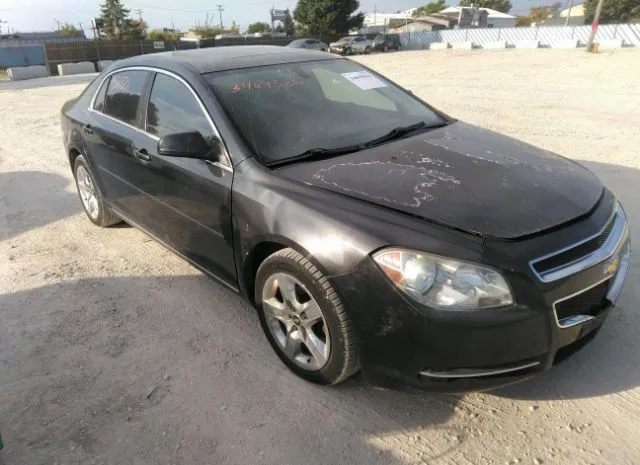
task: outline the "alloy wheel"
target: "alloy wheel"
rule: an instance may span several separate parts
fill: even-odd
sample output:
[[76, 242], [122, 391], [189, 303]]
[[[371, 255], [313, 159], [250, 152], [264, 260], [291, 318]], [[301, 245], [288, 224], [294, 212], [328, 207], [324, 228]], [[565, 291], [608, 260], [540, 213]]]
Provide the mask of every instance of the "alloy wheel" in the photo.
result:
[[321, 309], [317, 302], [303, 284], [293, 276], [287, 273], [280, 272], [273, 274], [266, 280], [262, 290], [262, 306], [267, 325], [270, 332], [280, 348], [289, 360], [301, 368], [310, 371], [320, 370], [328, 361], [331, 349], [328, 327]]
[[94, 220], [98, 218], [100, 212], [99, 209], [99, 205], [93, 180], [87, 170], [84, 166], [79, 166], [76, 172], [76, 181], [79, 193], [85, 208], [90, 217]]

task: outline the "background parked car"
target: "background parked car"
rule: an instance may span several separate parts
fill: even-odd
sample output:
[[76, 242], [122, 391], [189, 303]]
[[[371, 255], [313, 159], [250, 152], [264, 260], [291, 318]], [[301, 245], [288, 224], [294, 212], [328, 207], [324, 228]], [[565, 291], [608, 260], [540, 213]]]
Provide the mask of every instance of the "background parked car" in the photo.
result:
[[315, 50], [328, 51], [329, 46], [325, 43], [316, 39], [299, 39], [291, 42], [287, 47], [295, 48], [310, 49]]
[[379, 34], [374, 38], [372, 47], [374, 51], [380, 51], [387, 52], [390, 50], [394, 50], [398, 51], [402, 46], [399, 34]]
[[348, 55], [358, 53], [368, 53], [372, 51], [373, 42], [363, 37], [353, 36], [348, 36], [342, 38], [339, 40], [330, 44], [329, 51], [333, 53], [337, 53], [343, 55]]

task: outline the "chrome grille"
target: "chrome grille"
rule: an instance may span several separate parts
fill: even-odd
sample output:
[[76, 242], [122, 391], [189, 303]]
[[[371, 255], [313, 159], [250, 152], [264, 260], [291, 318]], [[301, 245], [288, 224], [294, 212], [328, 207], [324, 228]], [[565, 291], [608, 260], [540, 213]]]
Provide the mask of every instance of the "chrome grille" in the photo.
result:
[[603, 246], [610, 234], [613, 228], [615, 217], [610, 219], [603, 232], [591, 239], [583, 243], [545, 259], [536, 262], [533, 266], [538, 273], [543, 273], [572, 263], [577, 261], [594, 252], [598, 249]]
[[531, 261], [530, 266], [535, 275], [543, 282], [551, 282], [579, 272], [597, 264], [611, 256], [616, 250], [627, 230], [626, 218], [622, 209], [618, 203], [610, 218], [600, 232], [594, 235], [567, 247]]
[[580, 315], [595, 317], [610, 304], [606, 298], [609, 288], [609, 279], [579, 294], [556, 303], [554, 306], [559, 324], [563, 327], [563, 321], [569, 318]]

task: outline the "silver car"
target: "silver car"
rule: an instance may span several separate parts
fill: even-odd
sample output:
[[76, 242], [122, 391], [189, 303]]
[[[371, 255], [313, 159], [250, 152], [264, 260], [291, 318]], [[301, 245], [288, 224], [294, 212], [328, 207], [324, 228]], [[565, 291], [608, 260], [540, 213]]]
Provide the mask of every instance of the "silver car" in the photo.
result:
[[287, 45], [288, 47], [295, 48], [310, 49], [324, 51], [328, 51], [328, 46], [323, 42], [319, 40], [315, 39], [299, 39], [293, 41]]
[[362, 53], [369, 54], [372, 50], [373, 46], [373, 42], [363, 37], [349, 36], [348, 37], [344, 37], [337, 41], [330, 44], [329, 51], [333, 53], [337, 53], [343, 55], [348, 55]]

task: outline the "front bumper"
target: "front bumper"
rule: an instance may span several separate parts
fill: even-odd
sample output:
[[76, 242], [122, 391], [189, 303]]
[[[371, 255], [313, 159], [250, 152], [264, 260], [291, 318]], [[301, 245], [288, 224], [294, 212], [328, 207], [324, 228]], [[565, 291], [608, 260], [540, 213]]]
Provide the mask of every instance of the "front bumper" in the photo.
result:
[[[360, 355], [363, 379], [372, 384], [388, 387], [410, 386], [425, 390], [450, 393], [491, 389], [526, 379], [557, 364], [592, 340], [614, 307], [627, 273], [629, 238], [627, 231], [615, 252], [619, 265], [613, 270], [610, 260], [606, 260], [550, 286], [535, 282], [533, 277], [510, 277], [515, 289], [516, 304], [505, 308], [462, 312], [430, 310], [417, 305], [394, 288], [371, 259], [363, 261], [354, 273], [332, 278], [342, 296], [359, 331]], [[590, 317], [565, 328], [558, 323], [553, 303], [597, 286], [606, 286], [606, 297]]]

